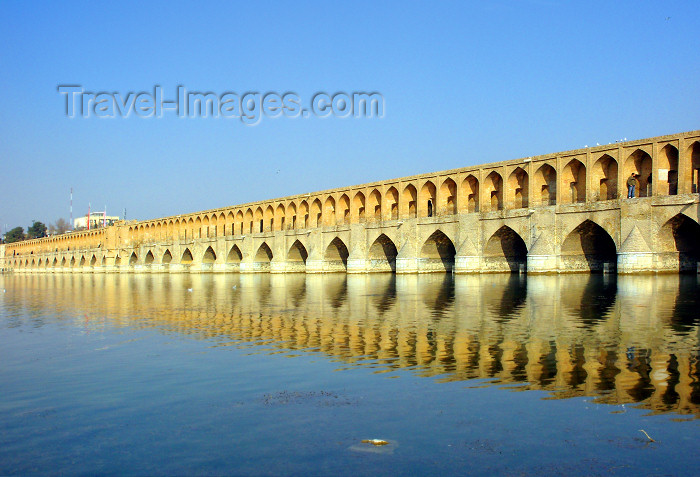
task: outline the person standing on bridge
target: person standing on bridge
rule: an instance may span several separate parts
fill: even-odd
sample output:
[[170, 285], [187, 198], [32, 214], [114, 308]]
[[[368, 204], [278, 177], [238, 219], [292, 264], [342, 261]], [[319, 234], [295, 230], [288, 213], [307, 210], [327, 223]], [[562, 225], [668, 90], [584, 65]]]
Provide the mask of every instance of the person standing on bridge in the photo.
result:
[[635, 189], [637, 182], [635, 173], [632, 173], [628, 179], [627, 180], [628, 193], [627, 198], [634, 198]]

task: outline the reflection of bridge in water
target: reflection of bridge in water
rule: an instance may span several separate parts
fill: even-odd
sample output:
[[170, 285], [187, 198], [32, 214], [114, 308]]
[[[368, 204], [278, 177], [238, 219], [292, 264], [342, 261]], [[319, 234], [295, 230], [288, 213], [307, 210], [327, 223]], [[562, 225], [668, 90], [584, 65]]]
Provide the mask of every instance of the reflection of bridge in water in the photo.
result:
[[699, 321], [697, 317], [700, 287], [696, 276], [619, 277], [590, 275], [525, 277], [500, 275], [451, 276], [341, 275], [103, 275], [21, 275], [5, 278], [12, 281], [15, 306], [37, 306], [36, 315], [47, 315], [44, 307], [77, 316], [81, 325], [87, 312], [90, 328], [115, 324], [138, 328], [155, 328], [216, 341], [218, 345], [249, 346], [264, 352], [320, 352], [350, 366], [371, 366], [379, 372], [409, 368], [420, 375], [452, 381], [486, 378], [500, 384], [517, 383], [528, 389], [552, 390], [554, 397], [595, 396], [598, 401], [612, 404], [633, 403], [654, 411], [700, 415]]

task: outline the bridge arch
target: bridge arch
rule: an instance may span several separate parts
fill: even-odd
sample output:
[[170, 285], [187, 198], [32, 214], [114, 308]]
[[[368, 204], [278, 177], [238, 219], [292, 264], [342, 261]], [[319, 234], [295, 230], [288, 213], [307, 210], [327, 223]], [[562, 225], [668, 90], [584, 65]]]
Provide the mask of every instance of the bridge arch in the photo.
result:
[[308, 253], [304, 245], [298, 240], [295, 241], [290, 248], [287, 254], [287, 271], [298, 272], [305, 272], [306, 268], [306, 262], [308, 257]]
[[398, 219], [399, 215], [399, 195], [397, 187], [391, 186], [387, 191], [385, 196], [385, 200], [387, 208], [387, 219], [394, 220]]
[[286, 219], [287, 229], [292, 230], [298, 228], [297, 217], [297, 209], [296, 204], [292, 201], [287, 205], [286, 210]]
[[386, 235], [382, 233], [372, 244], [369, 249], [368, 258], [370, 262], [370, 271], [377, 272], [396, 272], [396, 258], [398, 254], [397, 248], [393, 241]]
[[236, 231], [235, 226], [235, 216], [233, 211], [228, 211], [224, 219], [220, 218], [220, 221], [224, 223], [222, 236], [231, 235], [235, 235]]
[[266, 232], [273, 231], [275, 226], [274, 219], [274, 210], [272, 205], [268, 205], [265, 210], [264, 215], [264, 222], [261, 228], [260, 232]]
[[488, 240], [484, 249], [484, 259], [487, 265], [487, 271], [505, 271], [509, 270], [516, 273], [525, 269], [527, 258], [527, 247], [524, 240], [516, 231], [509, 227], [504, 225], [497, 230]]
[[594, 200], [612, 200], [618, 198], [618, 165], [616, 160], [611, 156], [607, 154], [603, 154], [593, 165], [591, 181], [594, 192]]
[[[243, 211], [239, 209], [236, 212], [233, 225], [232, 235], [239, 234], [244, 234], [245, 220]], [[251, 219], [252, 221], [252, 214]]]
[[615, 242], [605, 229], [593, 221], [589, 219], [584, 221], [572, 230], [566, 237], [561, 246], [561, 255], [562, 263], [567, 271], [578, 271], [603, 272], [605, 264], [609, 264], [611, 270], [615, 268], [617, 260], [617, 250]]
[[271, 249], [267, 243], [263, 242], [258, 249], [254, 258], [255, 271], [260, 272], [269, 272], [270, 268], [270, 264], [273, 258], [273, 254]]
[[365, 203], [365, 195], [360, 191], [355, 194], [353, 201], [353, 207], [352, 211], [353, 217], [353, 222], [364, 222], [366, 214]]
[[192, 253], [189, 248], [185, 248], [182, 255], [180, 260], [180, 264], [187, 265], [191, 264], [193, 261], [193, 257]]
[[629, 155], [624, 164], [623, 175], [625, 182], [629, 176], [633, 173], [637, 175], [638, 190], [635, 190], [635, 197], [647, 197], [651, 195], [652, 160], [650, 155], [641, 149], [637, 149]]
[[264, 231], [264, 214], [262, 208], [259, 206], [255, 209], [252, 228], [251, 232], [260, 233]]
[[577, 203], [586, 201], [586, 166], [579, 160], [574, 158], [568, 162], [562, 171], [562, 181], [563, 189], [561, 195], [562, 203]]
[[472, 213], [479, 211], [479, 181], [474, 175], [470, 174], [462, 181], [462, 195], [463, 199], [461, 211], [463, 212]]
[[200, 230], [200, 234], [201, 238], [210, 238], [212, 235], [212, 220], [209, 216], [205, 214], [202, 219], [202, 226]]
[[226, 258], [226, 264], [240, 264], [243, 258], [240, 248], [234, 244], [229, 251]]
[[[97, 259], [95, 254], [93, 254], [89, 263], [90, 266], [93, 267], [96, 265]], [[48, 264], [48, 259], [47, 262]]]
[[381, 220], [382, 216], [382, 200], [381, 193], [375, 188], [370, 194], [368, 198], [367, 205], [368, 216], [374, 220]]
[[197, 216], [194, 222], [194, 227], [192, 235], [193, 238], [202, 238], [202, 222], [201, 217]]
[[129, 259], [129, 264], [130, 266], [134, 266], [136, 265], [138, 261], [138, 257], [136, 253], [137, 252], [132, 252]]
[[454, 268], [456, 250], [453, 242], [445, 233], [438, 229], [429, 236], [423, 244], [419, 256], [418, 272], [451, 272]]
[[217, 237], [225, 236], [228, 228], [231, 226], [226, 223], [226, 217], [224, 213], [225, 212], [221, 212], [218, 217], [215, 221], [215, 229]]
[[284, 204], [280, 203], [275, 209], [274, 220], [274, 230], [283, 231], [285, 230], [286, 220], [286, 212]]
[[543, 206], [556, 205], [556, 188], [557, 176], [556, 171], [552, 165], [545, 163], [538, 168], [534, 175], [533, 193], [535, 197], [534, 201], [538, 204]]
[[662, 254], [661, 256], [664, 261], [667, 268], [672, 268], [682, 272], [696, 272], [698, 262], [700, 262], [700, 223], [680, 212], [664, 223], [659, 232], [659, 243]]
[[312, 203], [310, 208], [309, 221], [308, 227], [313, 228], [322, 226], [322, 205], [320, 200], [317, 197]]
[[309, 227], [309, 208], [308, 204], [306, 200], [302, 200], [299, 205], [298, 212], [298, 220], [300, 224], [300, 228], [305, 228]]
[[687, 168], [685, 169], [686, 175], [690, 180], [691, 188], [690, 193], [696, 193], [700, 192], [700, 141], [695, 141], [688, 147], [687, 156], [689, 159]]
[[401, 206], [401, 217], [412, 218], [417, 216], [417, 191], [416, 187], [412, 184], [408, 184], [404, 189], [402, 194], [402, 198], [403, 202]]
[[440, 188], [440, 203], [438, 208], [440, 215], [453, 215], [457, 213], [457, 186], [454, 180], [448, 177], [443, 182]]
[[485, 180], [485, 190], [486, 198], [489, 202], [489, 210], [492, 211], [503, 210], [503, 180], [501, 176], [498, 172], [492, 170], [487, 176]]
[[659, 171], [657, 178], [657, 194], [666, 195], [678, 195], [679, 151], [673, 145], [667, 144], [660, 150], [656, 166]]
[[[190, 217], [187, 222], [185, 233], [185, 239], [193, 239], [195, 235], [194, 231], [195, 227], [195, 225], [194, 220]], [[188, 231], [189, 229], [189, 233], [188, 235]]]
[[322, 225], [326, 226], [336, 225], [336, 207], [335, 200], [332, 196], [328, 196], [326, 199], [323, 210], [323, 216]]
[[251, 208], [248, 208], [245, 213], [243, 221], [241, 225], [241, 234], [248, 233], [253, 233], [253, 212]]
[[215, 237], [214, 231], [216, 220], [216, 215], [203, 214], [202, 219], [202, 229], [201, 233], [203, 238], [208, 238]]
[[350, 206], [350, 202], [349, 198], [347, 194], [342, 194], [338, 202], [337, 217], [337, 223], [347, 224], [350, 223], [350, 212], [351, 214]]
[[428, 180], [423, 185], [421, 188], [418, 203], [418, 213], [419, 217], [431, 217], [436, 215], [436, 187], [432, 182]]
[[516, 167], [509, 176], [506, 190], [508, 195], [508, 202], [509, 208], [513, 208], [515, 209], [528, 207], [529, 183], [529, 177], [526, 171], [520, 167]]
[[168, 248], [166, 249], [161, 259], [161, 263], [164, 264], [170, 264], [172, 260], [172, 255]]
[[154, 263], [154, 256], [152, 252], [152, 251], [149, 250], [147, 253], [145, 258], [144, 259], [144, 264], [146, 265], [150, 265]]
[[202, 257], [202, 263], [205, 264], [214, 264], [216, 261], [216, 254], [210, 245], [205, 251]]
[[347, 271], [347, 263], [349, 255], [348, 249], [344, 242], [340, 238], [336, 236], [325, 249], [324, 258], [324, 270], [332, 272], [339, 271]]

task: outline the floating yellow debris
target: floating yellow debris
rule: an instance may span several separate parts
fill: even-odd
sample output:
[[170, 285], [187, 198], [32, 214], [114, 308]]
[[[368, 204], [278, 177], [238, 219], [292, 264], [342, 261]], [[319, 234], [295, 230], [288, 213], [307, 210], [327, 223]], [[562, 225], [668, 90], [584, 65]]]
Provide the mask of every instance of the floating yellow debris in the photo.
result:
[[360, 442], [370, 444], [377, 446], [382, 446], [390, 444], [388, 443], [390, 442], [384, 440], [378, 439], [365, 439]]

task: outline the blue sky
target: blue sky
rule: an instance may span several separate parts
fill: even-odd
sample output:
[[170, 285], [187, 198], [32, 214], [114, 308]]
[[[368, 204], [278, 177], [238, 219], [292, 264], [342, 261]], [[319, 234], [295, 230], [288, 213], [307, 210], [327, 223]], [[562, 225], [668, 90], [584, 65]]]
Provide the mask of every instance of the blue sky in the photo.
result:
[[[700, 128], [700, 2], [569, 2], [531, 0], [483, 2], [364, 2], [128, 3], [0, 2], [0, 159], [3, 171], [0, 227], [29, 226], [34, 219], [47, 223], [69, 216], [69, 190], [74, 188], [74, 216], [86, 214], [89, 205], [120, 216], [126, 207], [129, 220], [152, 218], [373, 181], [606, 143]], [[88, 91], [139, 92], [161, 85], [167, 96], [174, 97], [178, 84], [190, 90], [220, 92], [296, 92], [305, 103], [317, 92], [375, 91], [384, 95], [384, 118], [264, 118], [254, 127], [233, 119], [195, 118], [66, 118], [64, 97], [56, 91], [59, 84], [79, 84]]]

